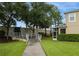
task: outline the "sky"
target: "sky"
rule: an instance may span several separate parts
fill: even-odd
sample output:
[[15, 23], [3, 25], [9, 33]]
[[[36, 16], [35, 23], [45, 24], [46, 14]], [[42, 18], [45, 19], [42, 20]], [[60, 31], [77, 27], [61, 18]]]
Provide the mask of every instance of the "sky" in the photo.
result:
[[[79, 9], [79, 2], [48, 2], [48, 4], [51, 4], [57, 6], [60, 12], [62, 17], [63, 17], [62, 21], [65, 23], [66, 20], [65, 19], [64, 14], [65, 12], [77, 9]], [[20, 21], [17, 21], [17, 25], [15, 26], [20, 27], [25, 27], [25, 26], [24, 22]]]
[[52, 2], [48, 4], [52, 4], [56, 6], [57, 6], [60, 12], [62, 17], [64, 18], [62, 20], [65, 24], [66, 21], [64, 16], [66, 16], [64, 14], [65, 12], [74, 10], [79, 9], [79, 2], [54, 2], [52, 3]]

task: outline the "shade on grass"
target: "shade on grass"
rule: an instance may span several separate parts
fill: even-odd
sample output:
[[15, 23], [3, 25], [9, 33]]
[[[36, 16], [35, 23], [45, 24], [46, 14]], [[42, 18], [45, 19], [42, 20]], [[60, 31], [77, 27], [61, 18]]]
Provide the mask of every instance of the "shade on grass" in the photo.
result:
[[79, 56], [79, 42], [71, 42], [57, 41], [53, 41], [51, 37], [45, 37], [47, 38], [44, 37], [41, 42], [41, 44], [46, 54], [46, 55], [51, 56]]
[[13, 41], [15, 42], [2, 43], [0, 43], [0, 56], [18, 56], [22, 55], [26, 46], [26, 42], [18, 41]]

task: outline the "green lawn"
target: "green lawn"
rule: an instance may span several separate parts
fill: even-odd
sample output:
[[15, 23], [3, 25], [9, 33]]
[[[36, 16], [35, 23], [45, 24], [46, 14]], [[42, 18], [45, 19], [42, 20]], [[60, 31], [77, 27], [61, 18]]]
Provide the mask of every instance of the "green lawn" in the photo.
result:
[[53, 41], [51, 37], [45, 37], [47, 38], [44, 37], [41, 42], [41, 44], [46, 54], [46, 55], [51, 56], [79, 56], [79, 42], [71, 42], [57, 41]]
[[15, 42], [2, 43], [0, 43], [0, 56], [18, 56], [22, 55], [26, 46], [26, 43], [21, 41], [13, 41]]

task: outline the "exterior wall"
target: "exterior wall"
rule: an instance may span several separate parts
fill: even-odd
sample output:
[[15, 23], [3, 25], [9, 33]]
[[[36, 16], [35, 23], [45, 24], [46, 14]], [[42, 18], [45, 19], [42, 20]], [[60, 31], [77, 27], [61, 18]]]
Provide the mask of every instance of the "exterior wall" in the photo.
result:
[[[15, 31], [14, 33], [14, 28], [12, 26], [9, 30], [9, 36], [11, 36], [15, 38], [22, 38], [26, 39], [26, 32], [27, 34], [26, 28], [21, 28], [21, 32], [19, 36], [15, 34], [17, 33]], [[3, 27], [0, 27], [0, 29], [3, 29]], [[6, 32], [6, 29], [5, 30]]]
[[[45, 29], [43, 28], [44, 29], [39, 29], [38, 32], [42, 32], [45, 33]], [[50, 28], [46, 28], [47, 32], [47, 34], [50, 34]]]
[[10, 28], [9, 32], [9, 36], [20, 38], [26, 38], [26, 31], [27, 33], [26, 28], [21, 28], [21, 34], [20, 32], [18, 37], [18, 34], [17, 36], [15, 31], [14, 33], [14, 28]]
[[61, 34], [61, 30], [60, 32], [61, 29], [59, 27], [58, 31], [59, 33], [57, 34]]
[[[14, 33], [14, 28], [12, 26], [9, 30], [9, 36], [11, 36], [15, 38], [22, 38], [26, 39], [26, 35], [28, 32], [29, 34], [28, 29], [24, 28], [21, 28], [21, 32], [19, 36], [15, 34], [17, 33], [15, 31]], [[45, 32], [45, 29], [39, 29], [38, 32]], [[47, 28], [47, 34], [50, 34], [50, 28]], [[6, 28], [5, 30], [1, 25], [0, 30], [4, 29], [6, 32]], [[5, 33], [5, 35], [6, 35], [6, 34]]]
[[65, 14], [66, 22], [66, 26], [67, 26], [66, 30], [66, 34], [79, 34], [79, 12], [74, 12], [72, 13], [76, 13], [76, 22], [69, 22], [69, 16], [68, 18], [69, 13]]

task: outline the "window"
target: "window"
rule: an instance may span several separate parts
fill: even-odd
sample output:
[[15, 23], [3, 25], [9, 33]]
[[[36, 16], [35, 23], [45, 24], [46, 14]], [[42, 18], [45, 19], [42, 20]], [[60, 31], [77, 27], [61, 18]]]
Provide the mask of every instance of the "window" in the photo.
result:
[[74, 13], [70, 13], [69, 16], [69, 22], [75, 22], [76, 20], [76, 14]]

